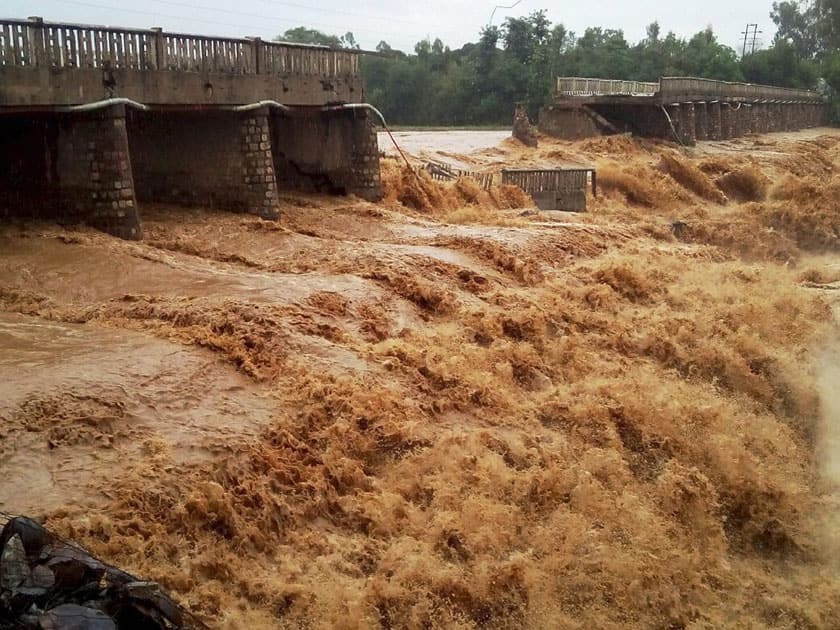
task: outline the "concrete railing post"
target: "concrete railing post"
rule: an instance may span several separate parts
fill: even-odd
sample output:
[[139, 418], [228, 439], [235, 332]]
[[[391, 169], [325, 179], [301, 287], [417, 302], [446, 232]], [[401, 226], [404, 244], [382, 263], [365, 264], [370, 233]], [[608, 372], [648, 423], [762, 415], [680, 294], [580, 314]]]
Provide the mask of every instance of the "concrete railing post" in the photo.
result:
[[153, 68], [157, 70], [166, 70], [166, 64], [164, 39], [161, 27], [152, 27], [150, 31], [154, 32], [152, 37], [153, 41], [152, 52], [153, 50]]
[[263, 44], [261, 38], [257, 37], [249, 37], [245, 38], [251, 42], [251, 46], [253, 65], [253, 70], [254, 74], [261, 74], [263, 70], [263, 63], [262, 56]]
[[35, 65], [39, 67], [46, 66], [47, 62], [46, 49], [43, 28], [43, 18], [36, 16], [32, 16], [28, 18], [30, 23], [27, 27], [30, 50], [29, 49], [30, 60], [34, 61]]

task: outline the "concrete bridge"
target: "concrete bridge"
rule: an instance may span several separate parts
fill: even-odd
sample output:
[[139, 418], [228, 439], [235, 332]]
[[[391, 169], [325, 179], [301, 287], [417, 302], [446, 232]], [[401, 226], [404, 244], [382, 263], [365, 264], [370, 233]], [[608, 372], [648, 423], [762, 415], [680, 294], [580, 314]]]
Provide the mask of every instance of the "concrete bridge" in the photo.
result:
[[629, 131], [642, 136], [675, 139], [685, 145], [693, 145], [699, 140], [724, 140], [748, 134], [795, 130], [827, 124], [827, 109], [825, 99], [814, 91], [687, 77], [667, 77], [656, 83], [563, 77], [558, 77], [556, 83], [554, 103], [540, 111], [539, 128], [547, 134], [570, 139], [610, 133]]
[[373, 122], [377, 111], [364, 104], [364, 86], [359, 73], [359, 51], [261, 41], [257, 38], [231, 39], [148, 30], [44, 22], [39, 18], [0, 21], [0, 217], [31, 216], [88, 223], [123, 238], [142, 238], [140, 206], [147, 201], [216, 207], [272, 218], [278, 217], [278, 193], [285, 189], [351, 194], [374, 200], [381, 197], [378, 146]]

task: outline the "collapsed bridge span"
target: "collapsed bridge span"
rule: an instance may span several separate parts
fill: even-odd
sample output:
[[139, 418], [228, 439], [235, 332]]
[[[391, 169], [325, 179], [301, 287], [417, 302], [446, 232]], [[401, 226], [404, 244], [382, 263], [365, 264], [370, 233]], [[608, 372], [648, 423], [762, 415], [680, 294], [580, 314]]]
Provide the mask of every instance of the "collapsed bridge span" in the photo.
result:
[[655, 83], [570, 77], [557, 77], [554, 102], [540, 111], [539, 128], [542, 133], [566, 139], [575, 139], [619, 132], [631, 132], [638, 136], [671, 139], [685, 145], [693, 145], [698, 141], [731, 139], [747, 134], [794, 130], [824, 125], [828, 121], [825, 99], [815, 91], [686, 77], [666, 77]]

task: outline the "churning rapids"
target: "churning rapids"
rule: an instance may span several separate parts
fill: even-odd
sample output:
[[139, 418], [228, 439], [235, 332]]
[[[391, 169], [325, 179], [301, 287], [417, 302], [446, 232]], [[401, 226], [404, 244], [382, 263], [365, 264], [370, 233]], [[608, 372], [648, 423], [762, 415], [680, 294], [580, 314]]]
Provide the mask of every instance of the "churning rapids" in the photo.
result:
[[415, 176], [393, 158], [383, 158], [384, 202], [299, 194], [283, 196], [279, 223], [203, 209], [143, 207], [145, 241], [128, 243], [88, 229], [31, 222], [0, 226], [0, 510], [33, 515], [115, 565], [158, 582], [212, 627], [229, 628], [532, 628], [835, 627], [840, 616], [840, 343], [840, 131], [824, 129], [707, 143], [692, 150], [620, 136], [575, 142], [545, 140], [534, 150], [508, 140], [487, 147], [466, 132], [404, 138], [416, 160], [440, 159], [474, 171], [574, 164], [597, 165], [600, 190], [586, 214], [541, 213], [518, 188], [494, 187], [487, 193], [469, 179], [446, 184]]

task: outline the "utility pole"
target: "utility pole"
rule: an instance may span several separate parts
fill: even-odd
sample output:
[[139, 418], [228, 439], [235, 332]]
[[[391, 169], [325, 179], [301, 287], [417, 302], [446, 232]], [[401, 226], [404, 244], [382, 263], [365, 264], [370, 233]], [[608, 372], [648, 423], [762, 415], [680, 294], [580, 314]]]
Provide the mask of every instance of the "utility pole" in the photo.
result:
[[746, 54], [746, 50], [750, 35], [752, 35], [752, 45], [751, 52], [755, 53], [756, 39], [758, 34], [764, 32], [758, 30], [758, 24], [752, 23], [748, 23], [745, 30], [741, 33], [744, 37], [742, 52], [742, 59]]
[[753, 38], [752, 43], [751, 54], [754, 54], [756, 49], [756, 42], [757, 34], [763, 34], [763, 31], [758, 31], [757, 29], [757, 25], [753, 25], [755, 26], [755, 28], [753, 32]]

